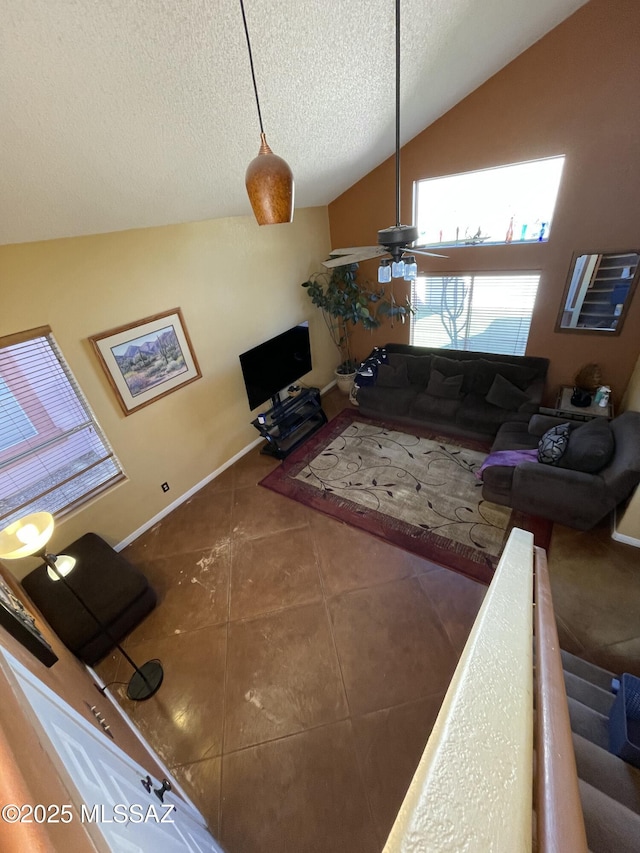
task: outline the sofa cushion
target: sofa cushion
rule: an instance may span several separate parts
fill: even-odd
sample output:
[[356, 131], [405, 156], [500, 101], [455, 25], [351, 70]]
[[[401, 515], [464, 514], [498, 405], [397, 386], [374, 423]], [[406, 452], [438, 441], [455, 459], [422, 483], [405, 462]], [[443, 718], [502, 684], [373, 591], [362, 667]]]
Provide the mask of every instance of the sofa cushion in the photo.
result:
[[528, 395], [523, 391], [499, 373], [497, 373], [490, 389], [485, 398], [488, 403], [503, 409], [512, 410], [516, 410], [523, 404], [529, 401]]
[[358, 395], [358, 403], [365, 409], [373, 413], [391, 418], [395, 416], [402, 417], [408, 415], [412, 404], [418, 392], [415, 388], [393, 388], [374, 386], [359, 388]]
[[405, 388], [409, 387], [409, 381], [406, 362], [403, 361], [395, 365], [387, 364], [381, 364], [378, 366], [376, 386], [388, 388]]
[[416, 396], [411, 409], [411, 414], [428, 419], [434, 419], [440, 421], [449, 421], [453, 422], [461, 403], [459, 398], [453, 399], [434, 396], [426, 392], [420, 392]]
[[394, 367], [398, 360], [403, 359], [406, 365], [407, 373], [410, 384], [425, 388], [429, 380], [432, 360], [431, 356], [418, 356], [394, 354], [390, 354], [389, 359], [389, 363]]
[[538, 461], [547, 464], [558, 465], [568, 446], [569, 441], [570, 423], [564, 423], [553, 427], [543, 434], [538, 445]]
[[525, 389], [539, 375], [535, 368], [484, 359], [476, 360], [473, 382], [473, 389], [475, 393], [485, 396], [490, 391], [496, 375], [499, 374], [521, 390]]
[[462, 385], [464, 377], [463, 374], [451, 375], [446, 376], [438, 370], [434, 366], [431, 371], [431, 375], [426, 390], [427, 394], [436, 397], [448, 399], [458, 399], [461, 397]]
[[537, 449], [539, 438], [530, 434], [527, 423], [510, 421], [503, 424], [499, 429], [491, 448], [491, 452], [506, 450]]
[[500, 408], [486, 402], [484, 397], [472, 393], [466, 395], [456, 417], [456, 425], [484, 434], [495, 435], [500, 425], [507, 421], [525, 421], [529, 420], [529, 415]]
[[615, 447], [615, 440], [609, 424], [606, 419], [599, 417], [586, 422], [575, 428], [570, 433], [567, 448], [560, 461], [560, 467], [566, 468], [587, 473], [595, 473], [603, 469], [609, 462], [613, 455]]

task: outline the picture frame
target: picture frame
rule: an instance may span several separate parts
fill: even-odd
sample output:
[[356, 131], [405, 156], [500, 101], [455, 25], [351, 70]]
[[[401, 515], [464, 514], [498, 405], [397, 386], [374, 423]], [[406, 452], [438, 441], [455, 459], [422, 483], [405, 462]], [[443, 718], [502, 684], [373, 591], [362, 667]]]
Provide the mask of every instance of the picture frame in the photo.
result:
[[123, 412], [127, 416], [201, 377], [201, 373], [180, 308], [175, 308], [89, 337], [91, 343]]
[[2, 577], [0, 575], [0, 624], [19, 642], [48, 668], [58, 661], [57, 656], [36, 625], [34, 617], [27, 611], [20, 599], [16, 596]]

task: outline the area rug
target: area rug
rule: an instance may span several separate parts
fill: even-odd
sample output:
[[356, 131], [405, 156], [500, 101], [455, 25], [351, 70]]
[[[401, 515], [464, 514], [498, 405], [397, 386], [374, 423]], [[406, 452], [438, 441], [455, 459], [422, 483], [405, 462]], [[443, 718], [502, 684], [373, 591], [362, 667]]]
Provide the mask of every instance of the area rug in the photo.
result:
[[370, 533], [443, 566], [463, 573], [481, 582], [489, 583], [511, 528], [515, 526], [532, 531], [537, 546], [548, 548], [552, 526], [551, 522], [482, 500], [482, 482], [475, 475], [488, 452], [489, 446], [364, 417], [355, 409], [346, 409], [326, 425], [261, 481], [261, 485]]

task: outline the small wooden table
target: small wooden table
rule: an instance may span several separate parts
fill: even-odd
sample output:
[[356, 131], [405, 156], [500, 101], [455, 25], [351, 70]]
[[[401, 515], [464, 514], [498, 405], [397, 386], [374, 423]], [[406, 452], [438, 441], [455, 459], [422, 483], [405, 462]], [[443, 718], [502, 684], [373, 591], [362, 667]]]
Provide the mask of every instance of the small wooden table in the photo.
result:
[[613, 405], [610, 400], [607, 405], [603, 407], [593, 403], [589, 406], [585, 407], [579, 407], [572, 405], [570, 401], [573, 393], [573, 386], [561, 386], [557, 398], [555, 408], [545, 407], [540, 408], [539, 413], [574, 420], [583, 421], [587, 421], [597, 417], [613, 418], [614, 414]]

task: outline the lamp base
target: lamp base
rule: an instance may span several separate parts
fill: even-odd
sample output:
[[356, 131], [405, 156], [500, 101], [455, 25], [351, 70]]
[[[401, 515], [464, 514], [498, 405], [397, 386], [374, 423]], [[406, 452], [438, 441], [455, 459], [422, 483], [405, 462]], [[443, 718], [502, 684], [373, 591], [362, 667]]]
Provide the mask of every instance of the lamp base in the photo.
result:
[[134, 673], [129, 682], [127, 689], [127, 697], [132, 700], [137, 701], [142, 701], [147, 699], [154, 695], [162, 684], [164, 674], [160, 660], [154, 659], [145, 663]]

